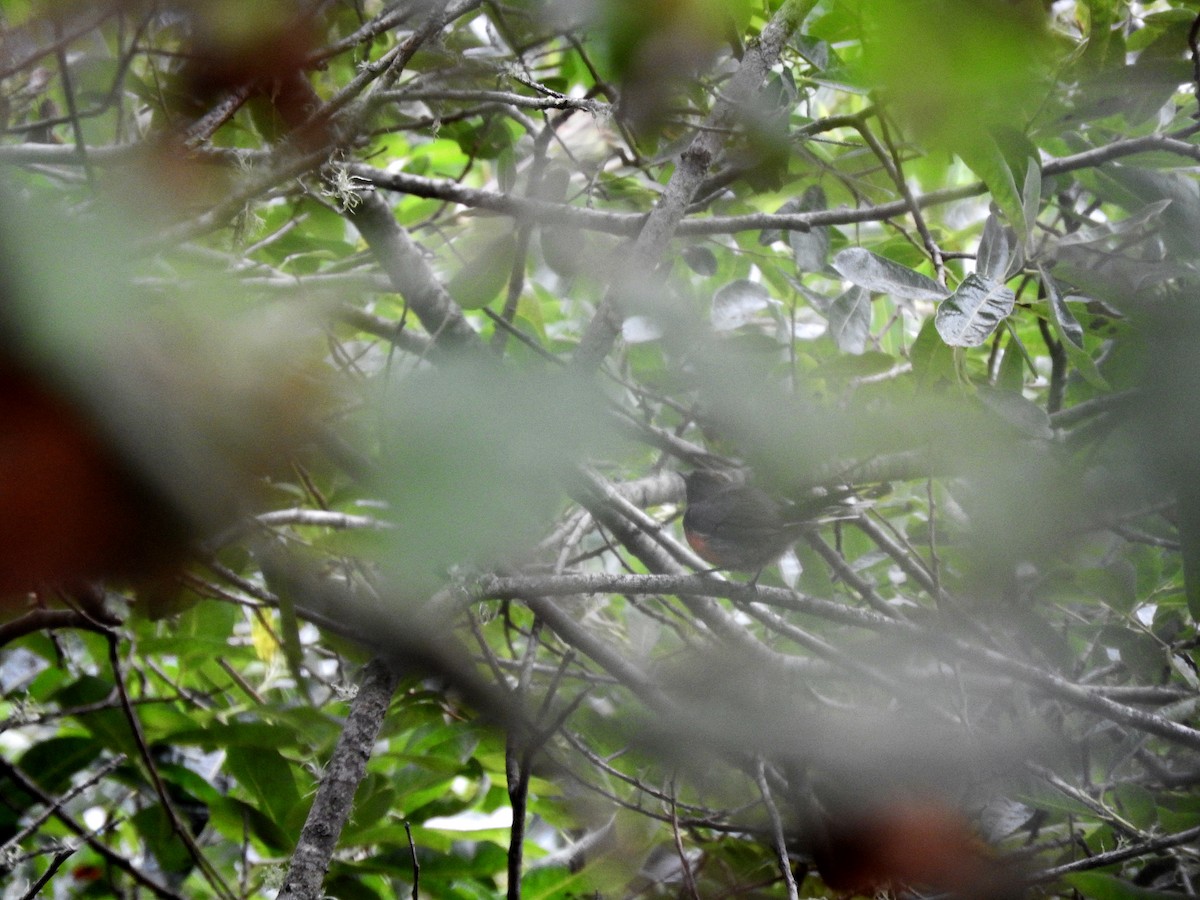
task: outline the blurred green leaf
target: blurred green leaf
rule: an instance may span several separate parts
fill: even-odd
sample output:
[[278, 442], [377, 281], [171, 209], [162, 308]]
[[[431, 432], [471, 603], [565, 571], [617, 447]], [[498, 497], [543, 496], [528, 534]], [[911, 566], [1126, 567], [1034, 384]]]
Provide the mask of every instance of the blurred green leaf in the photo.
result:
[[1153, 890], [1136, 886], [1113, 875], [1099, 872], [1080, 872], [1065, 875], [1063, 879], [1083, 896], [1095, 900], [1162, 900], [1179, 895], [1175, 892]]
[[870, 294], [864, 287], [853, 287], [834, 300], [827, 311], [830, 327], [830, 334], [839, 349], [854, 355], [859, 355], [864, 352], [869, 334], [872, 307]]
[[515, 235], [506, 233], [487, 243], [470, 259], [463, 266], [447, 284], [447, 292], [464, 308], [473, 309], [485, 306], [494, 300], [504, 288], [508, 281], [517, 247]]

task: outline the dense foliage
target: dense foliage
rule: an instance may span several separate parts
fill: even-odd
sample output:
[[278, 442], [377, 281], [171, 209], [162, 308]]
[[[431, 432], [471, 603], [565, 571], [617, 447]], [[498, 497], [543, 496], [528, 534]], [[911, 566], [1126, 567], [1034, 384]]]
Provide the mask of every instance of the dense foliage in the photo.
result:
[[[1183, 0], [410, 0], [205, 0], [2, 3], [0, 274], [0, 858], [4, 896], [405, 897], [845, 896], [920, 891], [969, 897], [1194, 895], [1200, 866], [1200, 366], [1197, 4]], [[767, 492], [798, 527], [794, 552], [755, 575], [710, 571], [682, 541], [683, 471], [720, 469]]]

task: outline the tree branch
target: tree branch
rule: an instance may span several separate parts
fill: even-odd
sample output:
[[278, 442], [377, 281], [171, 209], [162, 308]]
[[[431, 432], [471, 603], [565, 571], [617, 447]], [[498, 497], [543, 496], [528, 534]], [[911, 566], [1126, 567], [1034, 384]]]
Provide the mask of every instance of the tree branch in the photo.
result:
[[731, 126], [737, 121], [760, 88], [767, 73], [777, 60], [786, 41], [815, 5], [815, 0], [785, 0], [783, 5], [743, 56], [741, 64], [690, 145], [682, 154], [660, 199], [644, 224], [632, 249], [581, 338], [572, 363], [580, 370], [589, 371], [598, 367], [619, 335], [627, 300], [634, 295], [634, 288], [648, 278], [684, 217], [697, 189], [719, 151]]
[[365, 192], [353, 206], [347, 206], [346, 215], [362, 235], [397, 292], [402, 296], [440, 349], [447, 350], [483, 350], [483, 344], [458, 307], [433, 273], [420, 250], [407, 233], [397, 222], [391, 209], [376, 192]]
[[398, 681], [398, 675], [383, 661], [376, 657], [363, 668], [358, 692], [352, 703], [350, 713], [327, 766], [278, 895], [278, 900], [317, 900], [323, 895], [322, 884], [338, 839], [350, 813], [356, 789], [365, 775], [367, 763]]

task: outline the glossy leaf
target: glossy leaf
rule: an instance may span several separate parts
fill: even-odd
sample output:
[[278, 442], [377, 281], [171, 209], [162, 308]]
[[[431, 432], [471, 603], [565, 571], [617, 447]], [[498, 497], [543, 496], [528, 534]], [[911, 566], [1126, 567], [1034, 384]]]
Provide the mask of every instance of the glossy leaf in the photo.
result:
[[1107, 383], [1091, 357], [1083, 346], [1083, 332], [1082, 327], [1067, 306], [1055, 282], [1043, 268], [1039, 272], [1049, 305], [1053, 327], [1071, 362], [1090, 383], [1102, 388], [1107, 388]]
[[1019, 258], [1017, 254], [1017, 244], [1010, 229], [1006, 228], [996, 214], [989, 214], [986, 220], [977, 252], [975, 273], [985, 280], [1004, 282], [1008, 280], [1014, 265], [1019, 265]]
[[999, 324], [1012, 312], [1015, 299], [1015, 293], [1000, 282], [986, 280], [973, 274], [967, 276], [952, 295], [939, 304], [935, 317], [936, 327], [943, 340], [950, 346], [963, 347], [978, 347], [988, 339]]
[[840, 274], [855, 284], [872, 292], [889, 294], [899, 299], [914, 300], [937, 300], [946, 296], [947, 292], [936, 281], [922, 274], [860, 247], [852, 247], [838, 253], [832, 263], [833, 268]]

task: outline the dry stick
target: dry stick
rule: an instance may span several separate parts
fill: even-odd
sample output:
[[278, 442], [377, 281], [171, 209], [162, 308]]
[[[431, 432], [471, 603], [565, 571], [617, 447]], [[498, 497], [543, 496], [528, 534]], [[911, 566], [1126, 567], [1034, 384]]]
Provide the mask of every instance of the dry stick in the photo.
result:
[[517, 594], [513, 598], [522, 600], [534, 614], [545, 621], [560, 639], [586, 656], [614, 677], [652, 709], [670, 709], [674, 706], [658, 685], [655, 679], [628, 660], [620, 650], [599, 638], [573, 618], [571, 614], [547, 598], [534, 595]]
[[301, 151], [290, 145], [284, 145], [269, 158], [275, 164], [261, 172], [255, 171], [226, 197], [208, 210], [187, 221], [164, 229], [152, 238], [138, 243], [134, 248], [143, 254], [148, 255], [170, 248], [223, 227], [234, 217], [243, 211], [250, 202], [261, 199], [262, 195], [283, 182], [301, 176], [325, 163], [329, 150], [325, 147]]
[[[517, 313], [519, 300], [525, 286], [525, 273], [534, 225], [531, 221], [521, 221], [518, 226], [516, 246], [511, 265], [504, 307], [498, 321], [510, 326]], [[547, 122], [539, 134], [535, 137], [532, 161], [529, 168], [527, 183], [530, 195], [538, 193], [542, 185], [548, 161], [547, 149], [555, 133], [555, 123]], [[503, 355], [510, 331], [503, 326], [494, 330], [491, 347], [499, 355]]]
[[106, 634], [108, 654], [121, 709], [129, 725], [143, 764], [169, 823], [200, 871], [218, 896], [234, 898], [234, 893], [224, 881], [219, 871], [206, 857], [175, 808], [153, 758], [139, 718], [136, 713], [125, 685], [125, 675], [118, 649], [118, 638], [111, 630]]
[[793, 624], [765, 608], [765, 605], [751, 603], [744, 606], [744, 611], [775, 633], [856, 677], [916, 706], [928, 708], [936, 714], [941, 712], [931, 701], [930, 696], [898, 680], [894, 676], [878, 670]]
[[56, 57], [76, 149], [89, 185], [94, 189], [96, 185], [95, 174], [87, 155], [85, 142], [76, 101], [75, 92], [71, 79], [69, 66], [67, 62], [65, 46], [62, 41], [63, 34], [62, 23], [55, 17], [54, 24], [54, 32], [56, 40]]
[[190, 125], [184, 133], [183, 144], [188, 149], [197, 149], [210, 140], [213, 134], [228, 121], [251, 97], [254, 87], [250, 82], [246, 82], [229, 91], [202, 116]]
[[[1047, 695], [1092, 712], [1110, 720], [1200, 751], [1200, 731], [1153, 713], [1149, 713], [1112, 700], [1098, 692], [1050, 672], [945, 632], [934, 632], [914, 624], [785, 589], [729, 583], [696, 576], [604, 575], [596, 576], [557, 576], [549, 578], [504, 578], [493, 576], [479, 580], [475, 595], [480, 599], [528, 599], [532, 592], [540, 595], [535, 612], [545, 617], [554, 630], [644, 698], [652, 693], [660, 703], [664, 698], [642, 672], [633, 676], [624, 660], [555, 608], [547, 597], [581, 593], [690, 594], [762, 603], [888, 634], [912, 644], [933, 648], [939, 655], [963, 659], [1035, 687]], [[559, 625], [572, 635], [567, 639]], [[603, 660], [592, 653], [599, 652]]]
[[1131, 822], [1122, 817], [1115, 811], [1092, 797], [1085, 791], [1063, 780], [1051, 770], [1031, 762], [1026, 762], [1025, 767], [1034, 775], [1068, 798], [1087, 809], [1116, 832], [1119, 839], [1129, 840], [1133, 839], [1143, 842], [1149, 841], [1151, 837]]
[[[57, 799], [55, 806], [62, 807], [81, 794], [109, 776], [115, 770], [126, 763], [127, 757], [123, 754], [118, 754], [102, 766], [85, 780]], [[18, 848], [47, 820], [55, 813], [55, 807], [48, 807], [43, 811], [27, 822], [22, 829], [0, 844], [0, 853], [4, 853], [10, 848]]]
[[0, 647], [28, 634], [64, 628], [77, 628], [105, 635], [109, 628], [120, 624], [118, 620], [100, 619], [95, 616], [82, 613], [74, 609], [36, 609], [12, 621], [0, 625]]
[[[726, 812], [686, 803], [681, 803], [674, 793], [670, 794], [612, 766], [609, 761], [612, 757], [602, 756], [592, 749], [575, 733], [564, 730], [563, 737], [591, 766], [612, 780], [626, 784], [639, 793], [657, 800], [673, 809], [676, 814], [682, 805], [692, 814], [686, 821], [690, 824], [702, 827], [715, 827], [720, 819], [726, 817]], [[670, 821], [670, 816], [659, 814], [645, 807], [640, 807], [650, 816], [660, 821]], [[745, 812], [754, 806], [754, 802], [748, 802], [741, 807], [730, 810], [730, 814]], [[564, 764], [563, 770], [582, 784], [588, 784]], [[588, 785], [592, 789], [611, 799], [615, 795], [604, 793], [594, 786]]]
[[680, 861], [681, 873], [683, 879], [685, 895], [693, 900], [700, 900], [700, 898], [682, 840], [677, 812], [675, 782], [672, 778], [671, 787], [670, 812], [672, 832], [675, 848]]
[[398, 680], [397, 674], [380, 658], [375, 658], [364, 667], [361, 682], [345, 726], [336, 745], [302, 831], [277, 900], [316, 900], [323, 895], [322, 884], [339, 836], [348, 818], [356, 790], [366, 772], [366, 766]]
[[42, 890], [54, 876], [65, 861], [75, 854], [74, 848], [60, 851], [55, 855], [46, 872], [31, 887], [22, 897], [21, 900], [31, 900], [40, 895]]
[[481, 340], [435, 275], [418, 247], [396, 220], [391, 209], [380, 196], [372, 192], [362, 196], [357, 204], [347, 210], [347, 216], [359, 231], [400, 295], [441, 349], [484, 349]]
[[901, 161], [890, 139], [883, 111], [879, 111], [877, 117], [887, 145], [880, 141], [867, 126], [865, 120], [860, 118], [854, 126], [881, 162], [909, 207], [912, 219], [915, 224], [933, 263], [940, 283], [945, 287], [946, 281], [945, 262], [941, 251], [931, 233], [912, 192], [903, 174]]
[[370, 43], [377, 36], [402, 24], [420, 10], [420, 4], [403, 4], [403, 8], [386, 10], [364, 24], [354, 32], [337, 41], [310, 52], [304, 63], [304, 68], [316, 68], [329, 59], [342, 53]]
[[782, 824], [778, 811], [772, 797], [767, 780], [764, 761], [759, 757], [756, 768], [755, 777], [770, 820], [773, 840], [787, 889], [789, 900], [799, 900], [798, 889], [791, 868]]
[[865, 513], [852, 521], [876, 546], [893, 559], [905, 574], [909, 577], [923, 590], [940, 603], [945, 599], [938, 591], [938, 585], [928, 570], [923, 560], [880, 525]]
[[[507, 856], [508, 900], [520, 900], [521, 874], [525, 833], [525, 825], [532, 754], [530, 750], [529, 735], [522, 735], [519, 729], [511, 728], [506, 739], [506, 778], [512, 816], [509, 846]], [[518, 696], [528, 696], [532, 677], [532, 668], [544, 622], [540, 619], [535, 619], [529, 635], [516, 692]]]
[[383, 92], [379, 96], [380, 101], [397, 102], [411, 102], [433, 100], [459, 101], [504, 106], [510, 106], [538, 110], [580, 110], [607, 116], [611, 109], [610, 105], [593, 99], [568, 97], [560, 95], [541, 97], [533, 97], [512, 92], [491, 90], [445, 89], [400, 89]]
[[[351, 163], [347, 167], [348, 174], [381, 188], [517, 217], [534, 218], [539, 225], [564, 224], [599, 232], [634, 237], [648, 220], [647, 214], [611, 212], [536, 200], [466, 187], [456, 182], [382, 170], [368, 164]], [[908, 215], [914, 206], [919, 210], [984, 194], [987, 186], [978, 181], [965, 185], [933, 191], [919, 196], [855, 208], [841, 208], [789, 214], [763, 213], [695, 218], [680, 222], [674, 232], [679, 236], [698, 236], [767, 229], [806, 230], [818, 226], [859, 224]], [[1171, 135], [1156, 134], [1122, 141], [1045, 162], [1042, 173], [1047, 177], [1097, 166], [1123, 157], [1146, 152], [1169, 152], [1200, 161], [1200, 145], [1192, 144]], [[0, 147], [0, 160], [22, 163], [69, 163], [73, 161], [63, 148], [37, 144]], [[98, 162], [96, 154], [105, 147], [92, 152], [93, 162]]]
[[[610, 212], [535, 200], [463, 186], [457, 183], [398, 172], [390, 173], [362, 163], [348, 163], [347, 173], [378, 187], [516, 217], [532, 217], [542, 226], [562, 224], [608, 234], [635, 236], [647, 217], [636, 212]], [[796, 230], [880, 221], [909, 214], [913, 206], [904, 199], [853, 209], [820, 210], [780, 215], [769, 211], [740, 216], [709, 216], [680, 222], [675, 234], [689, 236], [736, 233], [773, 228]], [[167, 246], [219, 228], [257, 194], [324, 161], [324, 149], [288, 163], [286, 151], [264, 154], [260, 152], [237, 152], [222, 149], [209, 151], [208, 156], [253, 161], [278, 161], [280, 168], [238, 191], [238, 197], [173, 230], [154, 246]], [[1200, 146], [1167, 134], [1149, 134], [1145, 137], [1122, 140], [1044, 163], [1042, 175], [1059, 175], [1146, 152], [1163, 151], [1200, 161]], [[0, 162], [21, 166], [79, 166], [79, 153], [74, 146], [47, 144], [0, 145]], [[919, 210], [978, 196], [987, 190], [981, 180], [968, 185], [944, 188], [912, 199]], [[110, 166], [140, 160], [144, 151], [143, 143], [88, 148], [88, 159], [95, 166]]]
[[889, 605], [878, 593], [870, 581], [859, 574], [839, 552], [828, 544], [817, 532], [805, 533], [803, 539], [830, 567], [838, 578], [861, 597], [877, 612], [890, 618], [901, 618], [900, 613]]
[[116, 852], [62, 809], [56, 799], [45, 792], [23, 772], [0, 756], [0, 774], [10, 779], [24, 792], [52, 810], [55, 817], [70, 831], [79, 837], [111, 866], [127, 874], [137, 883], [143, 886], [157, 896], [171, 900], [183, 900], [182, 896], [155, 881], [135, 867], [123, 856]]
[[[250, 180], [232, 196], [193, 220], [168, 230], [142, 247], [147, 252], [180, 243], [221, 227], [248, 203], [279, 183], [304, 174], [326, 163], [335, 148], [322, 141], [314, 148], [308, 148], [305, 143], [327, 126], [336, 125], [335, 131], [354, 133], [369, 111], [368, 100], [358, 104], [350, 103], [376, 77], [390, 85], [420, 46], [444, 27], [447, 21], [478, 5], [481, 0], [463, 0], [450, 9], [441, 8], [404, 42], [375, 63], [364, 67], [352, 82], [334, 98], [316, 110], [308, 120], [292, 131], [286, 143], [268, 157], [276, 163], [271, 170]], [[299, 82], [317, 95], [304, 78]]]
[[404, 827], [408, 843], [413, 870], [412, 900], [418, 900], [419, 896], [419, 877], [420, 867], [415, 846], [412, 835], [411, 824], [405, 819]]
[[[1191, 53], [1193, 68], [1193, 81], [1196, 91], [1198, 105], [1200, 105], [1200, 47], [1197, 42], [1200, 31], [1200, 15], [1197, 15], [1189, 29], [1187, 41]], [[1200, 109], [1197, 110], [1196, 116], [1200, 119]]]
[[[604, 233], [634, 237], [647, 219], [646, 214], [610, 212], [536, 200], [471, 188], [453, 182], [396, 172], [386, 172], [366, 164], [351, 163], [346, 166], [347, 173], [377, 187], [417, 196], [442, 200], [515, 217], [533, 217], [540, 226], [564, 224]], [[909, 214], [912, 205], [905, 199], [867, 206], [788, 214], [757, 213], [732, 216], [711, 216], [680, 221], [675, 233], [679, 236], [700, 236], [766, 229], [807, 230], [819, 226], [861, 224]], [[1050, 176], [1093, 167], [1130, 155], [1160, 151], [1200, 160], [1200, 145], [1191, 144], [1174, 135], [1155, 134], [1121, 141], [1045, 162], [1042, 175]], [[299, 172], [305, 161], [282, 166], [274, 173], [238, 191], [238, 201], [222, 205], [173, 231], [162, 244], [177, 242], [215, 230], [255, 195]], [[79, 165], [78, 151], [74, 146], [29, 143], [0, 146], [0, 163], [16, 165]], [[89, 147], [86, 152], [92, 165], [117, 165], [139, 160], [147, 147], [143, 144]], [[977, 196], [987, 191], [982, 181], [914, 196], [914, 204], [922, 209]], [[235, 152], [223, 147], [204, 151], [199, 157], [220, 161], [241, 160], [247, 162], [284, 159], [287, 153]], [[322, 149], [311, 156], [324, 161]]]
[[1111, 865], [1195, 841], [1200, 839], [1200, 825], [1188, 830], [1150, 839], [1143, 843], [1133, 844], [1042, 871], [1027, 879], [1027, 883], [1038, 883], [1055, 880], [1064, 875]]
[[886, 519], [882, 525], [872, 519], [869, 510], [854, 520], [854, 524], [898, 565], [917, 585], [934, 599], [939, 609], [951, 614], [957, 624], [969, 630], [978, 637], [986, 640], [987, 634], [975, 620], [964, 611], [959, 601], [942, 589], [939, 581], [930, 571], [917, 552], [902, 538], [888, 533]]
[[607, 355], [620, 332], [622, 317], [621, 305], [636, 279], [644, 279], [661, 257], [728, 133], [760, 87], [770, 69], [778, 59], [786, 41], [815, 5], [816, 0], [787, 0], [747, 50], [737, 71], [727, 84], [721, 97], [691, 143], [681, 156], [660, 200], [645, 222], [622, 270], [625, 275], [614, 280], [595, 315], [586, 328], [572, 363], [581, 371], [595, 370]]
[[[592, 478], [589, 491], [580, 492], [576, 499], [651, 571], [660, 572], [678, 572], [679, 566], [660, 543], [662, 538], [657, 521], [646, 522], [646, 514], [606, 489], [601, 479]], [[792, 656], [777, 653], [764, 645], [720, 605], [704, 596], [695, 593], [679, 595], [688, 611], [707, 627], [711, 634], [729, 646], [744, 652], [748, 659], [784, 671], [803, 672], [807, 663]]]
[[386, 77], [390, 87], [419, 47], [443, 29], [448, 19], [445, 0], [440, 0], [437, 6], [420, 26], [406, 39], [388, 51], [377, 60], [360, 65], [354, 78], [337, 92], [329, 101], [320, 106], [298, 130], [307, 133], [311, 133], [338, 118], [344, 121], [352, 121], [360, 117], [365, 109], [365, 103], [360, 101], [360, 97], [373, 82]]
[[66, 47], [79, 38], [96, 28], [108, 18], [118, 12], [123, 4], [115, 2], [101, 4], [88, 19], [77, 18], [69, 32], [58, 32], [57, 27], [54, 42], [37, 46], [23, 57], [15, 61], [5, 60], [0, 72], [0, 79], [7, 78], [32, 66], [44, 57]]

